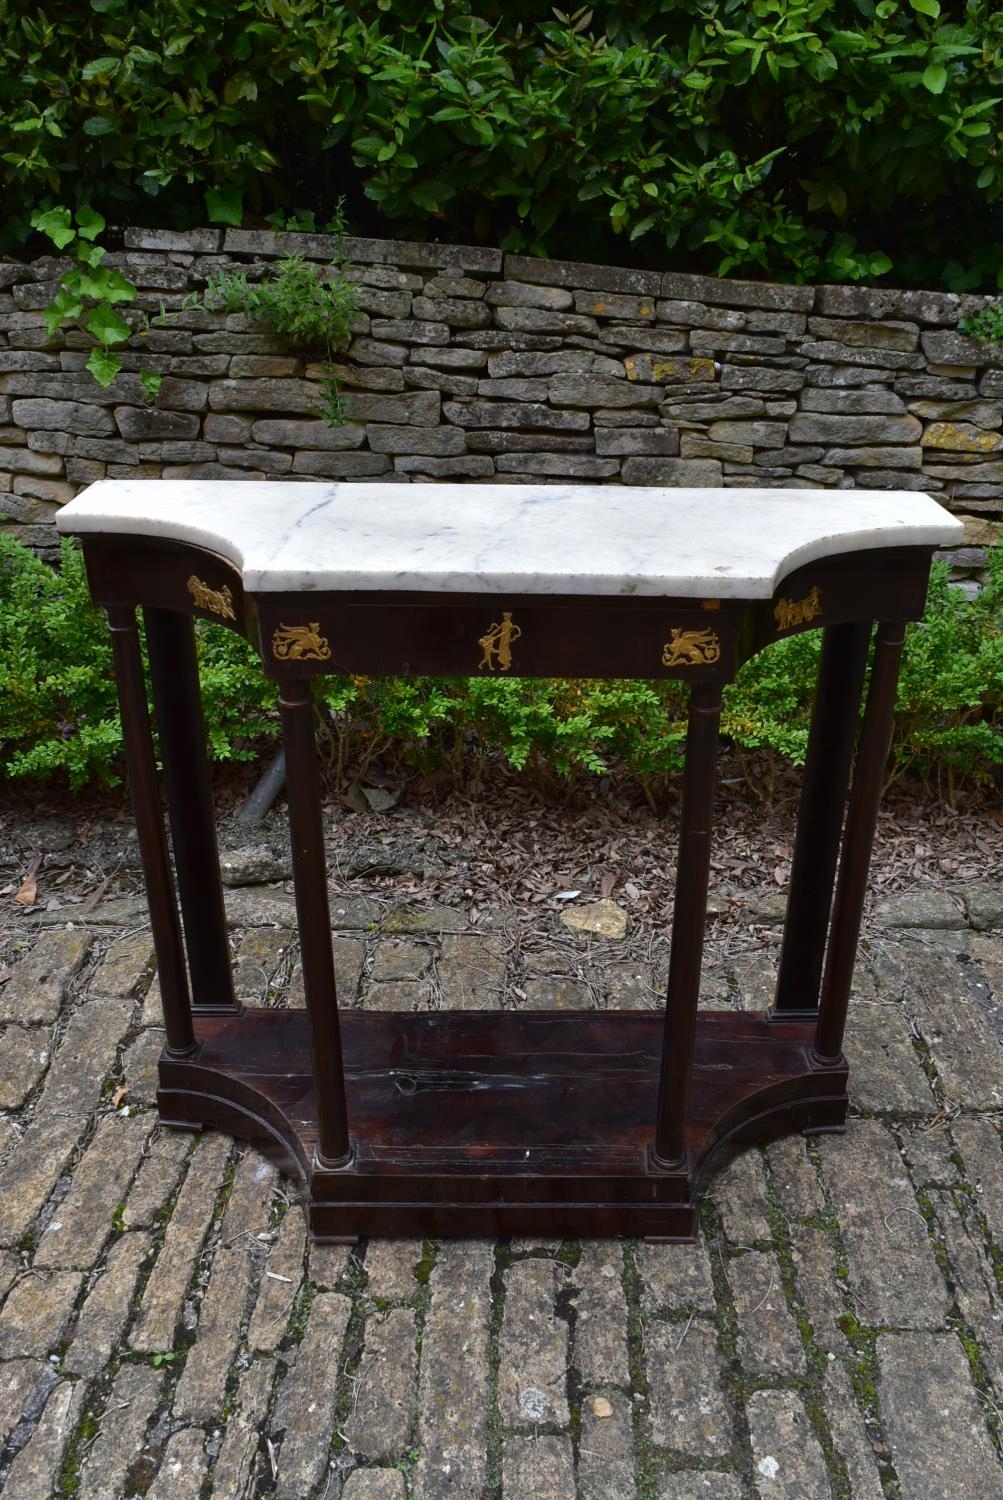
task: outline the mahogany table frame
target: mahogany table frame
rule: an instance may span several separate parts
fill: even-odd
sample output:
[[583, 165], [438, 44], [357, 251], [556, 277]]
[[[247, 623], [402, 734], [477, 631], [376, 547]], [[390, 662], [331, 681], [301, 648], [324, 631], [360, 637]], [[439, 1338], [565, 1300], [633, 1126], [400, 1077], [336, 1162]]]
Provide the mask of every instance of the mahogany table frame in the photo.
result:
[[[719, 1145], [842, 1129], [848, 1108], [842, 1040], [906, 622], [923, 613], [932, 545], [845, 552], [790, 571], [768, 600], [392, 593], [249, 593], [229, 560], [191, 544], [129, 534], [82, 536], [92, 594], [109, 615], [131, 788], [146, 882], [166, 1029], [157, 1100], [162, 1121], [183, 1128], [217, 1127], [251, 1142], [302, 1182], [316, 1239], [349, 1242], [362, 1235], [637, 1235], [671, 1241], [694, 1237], [699, 1178]], [[664, 1018], [649, 1011], [586, 1012], [338, 1013], [310, 680], [322, 673], [473, 675], [507, 670], [514, 676], [677, 677], [691, 686], [667, 1003]], [[824, 632], [775, 1002], [765, 1014], [697, 1010], [710, 860], [716, 752], [722, 689], [743, 662], [772, 640], [817, 627]], [[279, 689], [306, 1009], [301, 1011], [246, 1008], [234, 999], [194, 646], [193, 617], [214, 621], [250, 638]], [[172, 873], [137, 628], [137, 607], [143, 612], [176, 878]], [[870, 683], [857, 737], [868, 652], [873, 647]]]

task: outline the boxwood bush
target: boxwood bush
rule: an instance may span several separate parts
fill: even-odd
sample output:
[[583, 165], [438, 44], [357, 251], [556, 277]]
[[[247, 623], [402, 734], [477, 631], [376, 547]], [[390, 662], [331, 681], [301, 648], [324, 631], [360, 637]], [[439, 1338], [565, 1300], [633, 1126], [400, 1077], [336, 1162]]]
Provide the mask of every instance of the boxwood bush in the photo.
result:
[[[660, 802], [665, 780], [682, 767], [686, 689], [674, 682], [456, 678], [373, 679], [350, 677], [318, 680], [334, 780], [375, 756], [390, 754], [425, 771], [444, 766], [461, 779], [487, 752], [501, 753], [511, 765], [551, 777], [601, 773], [620, 764], [636, 777], [653, 806]], [[12, 778], [56, 778], [76, 789], [91, 781], [115, 782], [121, 775], [121, 730], [115, 701], [109, 640], [103, 616], [90, 602], [79, 548], [65, 540], [58, 572], [0, 532], [0, 772]], [[892, 774], [916, 776], [952, 797], [962, 783], [989, 782], [1003, 769], [1003, 548], [990, 553], [989, 583], [974, 600], [949, 584], [945, 565], [935, 564], [925, 620], [909, 630], [898, 696]], [[768, 791], [772, 767], [804, 760], [820, 636], [812, 633], [777, 642], [747, 664], [727, 692], [722, 731], [740, 755], [756, 755]], [[246, 641], [219, 626], [198, 625], [198, 642], [210, 754], [217, 761], [256, 760], [279, 731], [273, 686], [263, 676]]]

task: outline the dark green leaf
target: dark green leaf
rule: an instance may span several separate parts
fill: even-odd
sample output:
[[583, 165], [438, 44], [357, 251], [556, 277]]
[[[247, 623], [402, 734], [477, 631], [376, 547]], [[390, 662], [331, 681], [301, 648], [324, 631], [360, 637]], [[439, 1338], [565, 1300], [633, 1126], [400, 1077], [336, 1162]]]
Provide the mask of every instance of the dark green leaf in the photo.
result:
[[96, 79], [108, 79], [117, 71], [120, 65], [120, 60], [113, 56], [103, 56], [92, 60], [85, 65], [82, 71], [82, 76], [85, 81], [92, 81]]
[[243, 221], [243, 190], [233, 183], [220, 188], [210, 188], [205, 192], [204, 197], [207, 215], [211, 223], [220, 223], [240, 227]]

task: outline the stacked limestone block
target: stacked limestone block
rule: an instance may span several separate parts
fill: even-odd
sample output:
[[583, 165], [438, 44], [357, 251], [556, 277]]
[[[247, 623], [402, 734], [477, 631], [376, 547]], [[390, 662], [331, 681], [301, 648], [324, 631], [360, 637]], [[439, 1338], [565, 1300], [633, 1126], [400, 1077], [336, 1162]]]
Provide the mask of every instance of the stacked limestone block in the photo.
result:
[[[966, 521], [966, 544], [952, 559], [961, 572], [980, 568], [986, 547], [1003, 534], [1003, 351], [959, 335], [956, 324], [987, 300], [944, 293], [784, 286], [531, 259], [482, 248], [356, 239], [345, 240], [346, 273], [356, 285], [358, 313], [352, 339], [334, 367], [346, 399], [346, 423], [334, 428], [319, 416], [324, 370], [315, 352], [291, 349], [241, 316], [210, 313], [190, 303], [210, 275], [237, 269], [259, 279], [290, 251], [328, 262], [332, 245], [325, 236], [208, 230], [184, 232], [128, 230], [125, 251], [110, 257], [140, 289], [139, 310], [166, 316], [130, 343], [119, 378], [103, 392], [84, 370], [88, 341], [80, 334], [48, 336], [41, 311], [58, 286], [59, 260], [0, 264], [0, 497], [17, 536], [44, 551], [53, 547], [53, 511], [97, 478], [260, 478], [494, 482], [616, 482], [635, 485], [905, 488], [933, 493]], [[163, 375], [155, 406], [147, 405], [137, 373], [145, 368]]]

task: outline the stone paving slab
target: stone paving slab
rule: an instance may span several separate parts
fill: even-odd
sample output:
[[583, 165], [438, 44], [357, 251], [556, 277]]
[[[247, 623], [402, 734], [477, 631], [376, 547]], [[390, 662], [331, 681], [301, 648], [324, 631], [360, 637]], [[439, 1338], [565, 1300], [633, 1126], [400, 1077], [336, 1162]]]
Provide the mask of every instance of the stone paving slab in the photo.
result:
[[[195, 1137], [162, 1129], [154, 1116], [155, 1061], [162, 1039], [149, 935], [137, 900], [125, 897], [93, 923], [37, 920], [16, 935], [0, 1006], [0, 1493], [23, 1500], [543, 1500], [991, 1500], [1002, 1496], [1003, 1301], [1003, 892], [983, 881], [960, 891], [915, 892], [872, 916], [850, 1013], [853, 1115], [845, 1136], [785, 1140], [722, 1158], [706, 1182], [697, 1245], [648, 1245], [629, 1240], [371, 1241], [354, 1247], [310, 1245], [295, 1187], [252, 1150], [213, 1133]], [[508, 915], [475, 930], [465, 909], [340, 891], [333, 908], [342, 1004], [370, 1009], [658, 1005], [665, 953], [554, 930], [552, 942]], [[247, 883], [227, 891], [239, 991], [259, 1003], [303, 1004], [289, 892]], [[740, 1009], [767, 1004], [777, 965], [777, 927], [758, 908], [747, 917], [758, 947], [708, 953], [708, 997]]]

